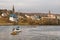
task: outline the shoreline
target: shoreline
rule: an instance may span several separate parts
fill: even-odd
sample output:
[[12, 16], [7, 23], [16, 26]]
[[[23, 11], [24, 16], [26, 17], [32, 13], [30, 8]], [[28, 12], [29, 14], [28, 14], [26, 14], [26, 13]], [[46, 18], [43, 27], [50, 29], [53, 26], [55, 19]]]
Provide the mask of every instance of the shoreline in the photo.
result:
[[6, 25], [8, 24], [4, 25], [3, 24], [1, 25], [0, 23], [0, 26], [60, 26], [60, 25], [16, 25], [10, 24]]

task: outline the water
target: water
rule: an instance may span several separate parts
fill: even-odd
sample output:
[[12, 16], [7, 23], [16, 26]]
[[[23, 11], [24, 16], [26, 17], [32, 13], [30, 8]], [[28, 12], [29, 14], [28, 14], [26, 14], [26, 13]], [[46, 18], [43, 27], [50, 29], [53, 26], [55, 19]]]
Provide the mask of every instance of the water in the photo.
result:
[[11, 33], [13, 28], [18, 27], [16, 26], [0, 26], [0, 40], [60, 40], [60, 26], [20, 26], [20, 29], [23, 31], [21, 32], [17, 35], [13, 35], [9, 34]]

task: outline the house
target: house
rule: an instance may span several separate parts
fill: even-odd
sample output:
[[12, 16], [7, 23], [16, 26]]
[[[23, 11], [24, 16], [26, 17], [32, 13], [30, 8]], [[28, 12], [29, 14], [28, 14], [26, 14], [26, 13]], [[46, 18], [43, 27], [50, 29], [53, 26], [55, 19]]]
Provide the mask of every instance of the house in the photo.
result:
[[8, 15], [6, 13], [2, 13], [1, 16], [4, 17]]
[[40, 16], [34, 15], [30, 17], [32, 18], [30, 19], [35, 20], [40, 20]]
[[60, 16], [56, 16], [58, 17], [56, 18], [60, 20]]
[[52, 14], [50, 14], [49, 16], [48, 14], [48, 18], [55, 19], [56, 19], [56, 16]]
[[48, 15], [44, 17], [41, 18], [43, 19], [56, 19], [56, 16], [49, 11]]
[[48, 18], [52, 19], [56, 19], [56, 16], [52, 14], [51, 14], [50, 10], [47, 16]]
[[8, 15], [7, 13], [3, 12], [1, 13], [0, 14], [0, 18], [5, 17], [9, 16]]
[[0, 9], [0, 18], [5, 17], [7, 17], [9, 13], [8, 14], [8, 10], [4, 9]]
[[28, 19], [30, 16], [29, 16], [25, 14], [25, 15]]
[[18, 20], [18, 18], [16, 14], [10, 14], [9, 16], [9, 20], [12, 21], [17, 22]]

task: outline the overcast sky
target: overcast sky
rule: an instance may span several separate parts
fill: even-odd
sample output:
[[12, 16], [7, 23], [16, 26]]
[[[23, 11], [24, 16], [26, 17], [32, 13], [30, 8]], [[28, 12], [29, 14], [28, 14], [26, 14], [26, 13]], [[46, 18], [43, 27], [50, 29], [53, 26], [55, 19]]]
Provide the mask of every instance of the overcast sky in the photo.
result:
[[25, 12], [48, 12], [50, 10], [54, 13], [60, 13], [60, 0], [0, 0], [0, 9], [12, 9], [13, 4], [14, 6], [16, 11]]

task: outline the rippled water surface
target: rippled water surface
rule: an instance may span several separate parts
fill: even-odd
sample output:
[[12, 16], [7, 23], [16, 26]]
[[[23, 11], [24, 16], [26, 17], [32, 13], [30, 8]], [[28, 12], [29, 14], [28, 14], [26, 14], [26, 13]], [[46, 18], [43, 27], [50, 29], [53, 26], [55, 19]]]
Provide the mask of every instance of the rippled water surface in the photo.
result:
[[60, 26], [20, 26], [20, 29], [23, 31], [21, 32], [17, 35], [13, 35], [9, 34], [11, 33], [13, 28], [18, 27], [16, 26], [0, 26], [0, 40], [60, 40]]

